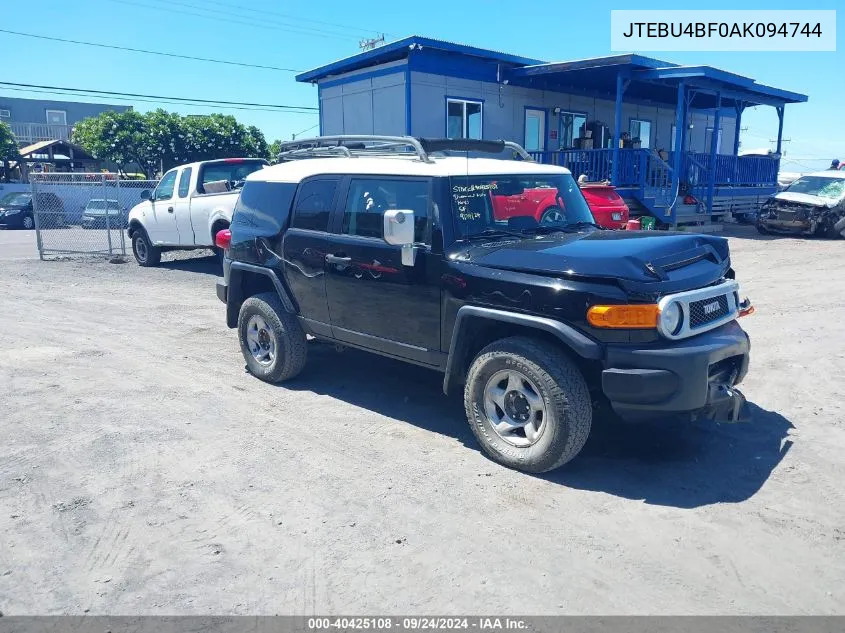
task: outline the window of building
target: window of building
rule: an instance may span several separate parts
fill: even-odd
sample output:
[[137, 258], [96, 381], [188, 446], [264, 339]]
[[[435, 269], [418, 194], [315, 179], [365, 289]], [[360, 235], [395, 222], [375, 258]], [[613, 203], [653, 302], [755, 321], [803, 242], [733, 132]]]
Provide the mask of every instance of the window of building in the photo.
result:
[[[705, 131], [705, 146], [704, 151], [707, 153], [710, 153], [713, 134], [713, 127], [707, 127]], [[716, 149], [717, 155], [721, 150], [722, 134], [722, 130], [723, 129], [719, 128], [716, 140]]]
[[0, 109], [0, 119], [7, 119], [11, 117], [11, 114], [9, 109]]
[[529, 151], [541, 151], [545, 149], [545, 136], [546, 138], [545, 125], [546, 114], [545, 110], [533, 108], [526, 108], [525, 113], [524, 142], [523, 147]]
[[631, 119], [629, 126], [629, 133], [632, 140], [639, 139], [641, 148], [650, 148], [651, 130], [651, 122], [647, 120]]
[[189, 167], [184, 169], [180, 177], [178, 188], [178, 194], [179, 198], [183, 198], [187, 197], [189, 193], [190, 183], [192, 173], [192, 169], [193, 168]]
[[414, 214], [416, 242], [426, 243], [430, 242], [429, 201], [429, 181], [421, 179], [408, 180], [404, 179], [351, 179], [343, 217], [341, 232], [350, 235], [383, 239], [383, 216], [385, 211], [394, 209], [411, 210]]
[[295, 205], [292, 226], [296, 228], [320, 231], [327, 231], [329, 219], [338, 183], [337, 179], [321, 178], [305, 182], [300, 186]]
[[570, 112], [560, 112], [561, 128], [560, 148], [565, 149], [574, 148], [576, 144], [574, 139], [583, 138], [587, 119], [586, 114]]
[[447, 138], [456, 138], [482, 139], [482, 124], [483, 102], [448, 98], [447, 103]]
[[51, 110], [47, 109], [46, 114], [47, 124], [60, 125], [67, 125], [67, 116], [66, 111], [62, 110]]

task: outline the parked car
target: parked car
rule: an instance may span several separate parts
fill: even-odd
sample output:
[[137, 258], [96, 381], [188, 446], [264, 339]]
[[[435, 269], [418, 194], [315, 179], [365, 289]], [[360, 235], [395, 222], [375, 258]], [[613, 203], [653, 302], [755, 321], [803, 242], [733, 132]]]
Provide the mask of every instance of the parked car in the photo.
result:
[[113, 199], [95, 199], [89, 200], [85, 207], [82, 215], [81, 224], [83, 228], [91, 229], [95, 228], [100, 229], [125, 229], [128, 225], [128, 217], [125, 209], [120, 206], [118, 201]]
[[230, 158], [193, 163], [172, 169], [163, 176], [155, 190], [141, 192], [142, 202], [132, 208], [128, 218], [128, 234], [136, 261], [142, 266], [156, 266], [160, 261], [162, 252], [169, 250], [187, 250], [213, 247], [216, 233], [230, 226], [232, 211], [245, 178], [254, 171], [262, 169], [269, 164], [265, 159]]
[[[529, 217], [542, 224], [559, 222], [565, 213], [555, 188], [526, 180], [498, 183], [500, 188], [490, 191], [495, 219], [505, 221], [513, 217]], [[604, 228], [619, 229], [624, 227], [628, 219], [629, 210], [622, 199], [612, 186], [601, 183], [580, 184], [581, 190], [593, 214], [596, 223]]]
[[774, 195], [763, 204], [757, 215], [756, 224], [758, 232], [765, 234], [772, 232], [823, 236], [831, 238], [839, 237], [840, 231], [835, 226], [845, 215], [845, 172], [834, 170], [827, 170], [802, 176], [794, 181], [783, 191]]
[[[0, 198], [0, 227], [25, 229], [30, 230], [36, 228], [36, 221], [33, 203], [33, 195], [29, 192], [11, 192]], [[39, 204], [38, 225], [41, 229], [60, 228], [66, 226], [63, 201], [57, 195], [50, 193], [39, 193], [37, 199]]]
[[[608, 231], [599, 229], [569, 170], [533, 162], [522, 147], [507, 142], [373, 137], [373, 142], [414, 148], [412, 155], [370, 152], [361, 137], [353, 137], [356, 151], [344, 155], [334, 151], [342, 136], [282, 144], [282, 163], [249, 175], [241, 193], [230, 229], [217, 234], [217, 243], [225, 252], [222, 278], [217, 281], [217, 295], [226, 305], [226, 324], [236, 330], [248, 371], [271, 384], [291, 379], [304, 368], [308, 351], [306, 334], [339, 346], [350, 346], [443, 372], [444, 393], [462, 388], [468, 423], [486, 454], [503, 465], [530, 472], [550, 471], [576, 457], [590, 434], [594, 402], [609, 403], [618, 414], [630, 418], [682, 414], [734, 421], [742, 417], [744, 398], [735, 388], [749, 369], [749, 339], [736, 319], [752, 310], [748, 300], [741, 301], [726, 239], [717, 236], [651, 231]], [[531, 218], [502, 217], [494, 191], [511, 195], [527, 181], [561, 202], [561, 216], [542, 224]], [[499, 153], [506, 148], [519, 152], [524, 161], [435, 156], [446, 149]]]

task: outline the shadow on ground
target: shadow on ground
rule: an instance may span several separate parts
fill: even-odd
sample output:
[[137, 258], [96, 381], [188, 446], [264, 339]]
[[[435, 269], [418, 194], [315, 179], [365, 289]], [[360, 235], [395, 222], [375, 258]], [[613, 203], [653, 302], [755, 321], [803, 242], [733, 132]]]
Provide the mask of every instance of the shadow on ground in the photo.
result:
[[[735, 425], [682, 421], [628, 424], [606, 415], [596, 419], [589, 440], [579, 457], [559, 470], [540, 476], [546, 480], [572, 488], [600, 492], [657, 505], [691, 508], [718, 503], [741, 502], [751, 497], [760, 489], [792, 445], [786, 434], [794, 426], [781, 415], [750, 404], [751, 422]], [[465, 419], [461, 394], [442, 395], [442, 374], [409, 364], [353, 350], [338, 353], [333, 346], [312, 341], [309, 346], [309, 361], [302, 375], [283, 387], [322, 394], [430, 431], [454, 437], [474, 450], [481, 450]]]
[[206, 274], [214, 276], [222, 276], [222, 268], [219, 260], [214, 254], [210, 254], [190, 257], [181, 257], [177, 259], [172, 259], [168, 261], [163, 261], [159, 264], [159, 268], [167, 270], [177, 270], [196, 273]]

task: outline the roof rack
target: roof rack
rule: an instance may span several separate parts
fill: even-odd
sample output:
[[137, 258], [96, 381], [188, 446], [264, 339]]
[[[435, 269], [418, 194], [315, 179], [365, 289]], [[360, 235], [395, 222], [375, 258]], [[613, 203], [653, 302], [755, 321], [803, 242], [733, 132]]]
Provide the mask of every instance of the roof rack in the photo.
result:
[[394, 156], [398, 154], [415, 154], [422, 162], [431, 163], [430, 153], [450, 151], [460, 151], [498, 154], [507, 149], [512, 150], [524, 160], [533, 162], [533, 159], [520, 144], [501, 140], [496, 141], [465, 139], [431, 139], [406, 136], [356, 135], [336, 135], [334, 136], [322, 136], [281, 143], [278, 159], [282, 162], [299, 159], [336, 156], [353, 157], [362, 155], [371, 156]]

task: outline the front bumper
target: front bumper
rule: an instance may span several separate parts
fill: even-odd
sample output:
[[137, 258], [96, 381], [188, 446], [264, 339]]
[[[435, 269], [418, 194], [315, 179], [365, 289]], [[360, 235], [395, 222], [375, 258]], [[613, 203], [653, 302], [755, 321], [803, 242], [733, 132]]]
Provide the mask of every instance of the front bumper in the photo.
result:
[[607, 347], [602, 374], [602, 390], [617, 413], [623, 417], [634, 418], [657, 414], [693, 413], [698, 416], [727, 421], [738, 421], [741, 417], [745, 401], [741, 393], [734, 388], [746, 375], [749, 365], [750, 341], [748, 336], [735, 320], [718, 328], [684, 340], [643, 347], [612, 345]]

